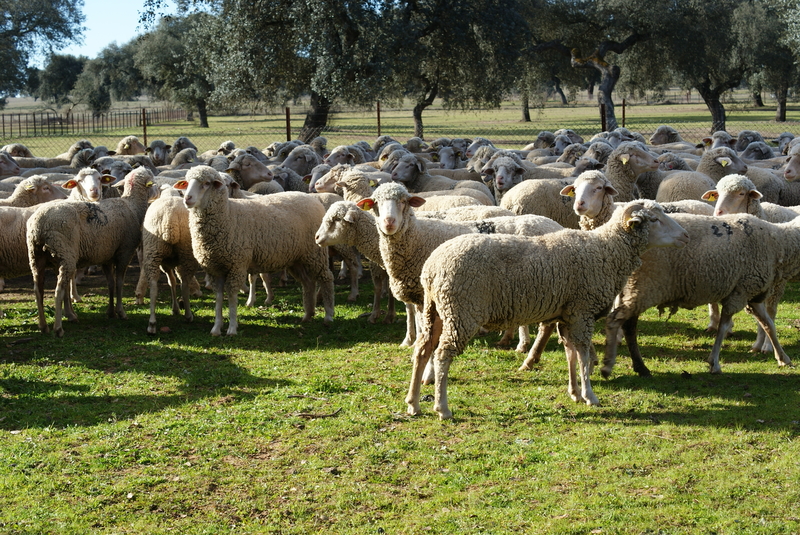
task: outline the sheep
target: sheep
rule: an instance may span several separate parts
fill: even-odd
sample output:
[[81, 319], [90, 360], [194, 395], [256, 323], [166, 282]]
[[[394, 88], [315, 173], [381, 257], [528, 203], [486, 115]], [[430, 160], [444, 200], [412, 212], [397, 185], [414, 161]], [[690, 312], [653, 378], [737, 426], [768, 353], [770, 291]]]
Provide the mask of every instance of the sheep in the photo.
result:
[[419, 159], [417, 155], [407, 154], [400, 158], [391, 175], [393, 181], [403, 183], [410, 192], [416, 192], [440, 190], [453, 190], [458, 194], [460, 189], [473, 189], [484, 194], [492, 201], [488, 204], [494, 204], [492, 194], [485, 185], [472, 181], [459, 181], [440, 176], [431, 175], [427, 170], [424, 161]]
[[0, 152], [0, 178], [18, 176], [21, 170], [20, 166], [18, 164], [12, 156], [5, 152]]
[[0, 199], [0, 206], [6, 206], [27, 207], [57, 199], [63, 199], [68, 196], [59, 188], [51, 183], [43, 176], [36, 175], [31, 177], [26, 178], [18, 183], [12, 195], [5, 199]]
[[109, 184], [113, 185], [123, 180], [126, 175], [133, 169], [131, 165], [125, 161], [112, 158], [104, 158], [95, 161], [92, 165], [92, 168], [100, 172], [101, 175], [109, 175], [113, 176], [115, 180]]
[[129, 135], [120, 140], [117, 145], [115, 152], [116, 155], [133, 155], [145, 153], [147, 149], [141, 142], [137, 136], [133, 135]]
[[459, 169], [431, 169], [429, 172], [433, 175], [442, 176], [456, 180], [469, 180], [477, 182], [482, 182], [481, 174], [470, 169], [464, 168]]
[[797, 180], [798, 176], [800, 176], [800, 150], [796, 150], [789, 154], [786, 160], [786, 164], [784, 168], [783, 174], [785, 179], [790, 182]]
[[570, 141], [570, 143], [575, 144], [584, 144], [584, 139], [574, 131], [570, 129], [560, 129], [553, 132], [554, 136], [562, 135], [567, 137]]
[[[375, 323], [380, 315], [380, 301], [384, 290], [388, 290], [388, 276], [383, 265], [380, 251], [378, 231], [371, 213], [361, 210], [355, 203], [348, 201], [339, 201], [329, 207], [315, 235], [315, 242], [321, 247], [340, 245], [355, 247], [359, 252], [372, 262], [371, 272], [374, 288], [373, 308], [368, 318], [368, 323]], [[383, 323], [393, 323], [396, 317], [394, 296], [389, 293], [387, 313]], [[411, 340], [414, 335], [413, 331], [407, 332], [406, 340]], [[411, 342], [404, 342], [407, 347]]]
[[71, 145], [68, 151], [59, 155], [54, 159], [67, 160], [69, 162], [78, 151], [89, 148], [89, 149], [93, 149], [93, 144], [87, 139], [83, 139], [78, 141]]
[[327, 250], [316, 245], [313, 238], [325, 212], [323, 205], [311, 195], [290, 192], [247, 199], [230, 199], [222, 178], [216, 170], [200, 165], [187, 172], [187, 181], [177, 184], [176, 188], [185, 190], [184, 201], [189, 211], [189, 221], [193, 251], [202, 268], [213, 278], [216, 297], [215, 321], [210, 334], [217, 336], [222, 334], [223, 290], [228, 294], [229, 324], [227, 335], [236, 335], [238, 330], [237, 307], [237, 294], [247, 278], [248, 272], [270, 273], [286, 268], [302, 284], [305, 315], [301, 321], [308, 322], [314, 317], [318, 283], [325, 311], [324, 324], [330, 324], [334, 318], [333, 275], [328, 266]]
[[659, 163], [657, 159], [637, 142], [623, 142], [607, 157], [605, 173], [614, 185], [618, 192], [618, 202], [626, 202], [639, 197], [635, 185], [640, 174], [658, 168]]
[[662, 125], [657, 127], [653, 134], [649, 137], [649, 143], [652, 145], [660, 145], [679, 142], [685, 142], [676, 129], [668, 125]]
[[460, 151], [458, 151], [452, 147], [441, 147], [436, 154], [441, 165], [441, 169], [446, 169], [451, 170], [460, 169], [465, 167], [466, 162], [460, 158], [464, 154]]
[[696, 171], [681, 171], [673, 173], [660, 182], [656, 196], [656, 202], [664, 202], [688, 199], [699, 199], [705, 191], [712, 189], [718, 180], [727, 174], [744, 174], [748, 168], [741, 160], [732, 149], [723, 146], [707, 150], [703, 155]]
[[589, 158], [594, 159], [603, 164], [605, 164], [608, 157], [613, 152], [614, 148], [609, 144], [603, 141], [596, 141], [598, 142], [591, 143], [583, 156], [585, 158]]
[[52, 158], [33, 157], [29, 158], [23, 157], [18, 157], [14, 158], [15, 162], [23, 169], [37, 169], [63, 167], [68, 167], [74, 154], [69, 159], [60, 157]]
[[163, 140], [153, 140], [147, 148], [145, 148], [145, 154], [149, 156], [155, 166], [168, 165], [170, 162], [169, 156], [171, 145], [167, 145]]
[[306, 176], [311, 172], [313, 168], [322, 163], [322, 160], [310, 145], [301, 145], [293, 149], [282, 163], [283, 167], [290, 169], [302, 177]]
[[367, 161], [361, 149], [355, 147], [351, 145], [349, 146], [341, 145], [334, 148], [330, 153], [326, 155], [322, 163], [325, 163], [332, 166], [339, 164], [348, 164], [353, 165], [366, 162]]
[[[462, 234], [479, 232], [490, 233], [501, 232], [539, 234], [562, 228], [548, 218], [519, 218], [512, 216], [501, 221], [493, 220], [470, 222], [455, 222], [417, 218], [413, 209], [426, 203], [425, 199], [410, 193], [402, 184], [388, 183], [378, 187], [371, 197], [359, 201], [357, 205], [363, 209], [374, 209], [377, 215], [376, 224], [380, 232], [380, 247], [383, 264], [390, 278], [390, 288], [394, 296], [409, 305], [420, 306], [423, 298], [419, 278], [419, 273], [425, 260], [432, 250], [446, 240]], [[403, 343], [409, 343], [408, 337]]]
[[61, 187], [72, 190], [68, 198], [71, 201], [76, 201], [97, 202], [103, 197], [103, 185], [109, 184], [116, 179], [110, 175], [102, 175], [96, 170], [89, 168], [84, 168], [79, 171], [75, 178], [71, 179], [64, 183]]
[[775, 158], [775, 155], [771, 147], [762, 141], [754, 141], [746, 146], [739, 154], [740, 157], [745, 160], [767, 160]]
[[499, 149], [490, 145], [485, 145], [477, 148], [466, 164], [465, 168], [474, 172], [480, 174], [484, 166]]
[[[194, 257], [189, 226], [189, 213], [181, 197], [163, 196], [154, 201], [148, 208], [143, 221], [142, 238], [142, 256], [141, 271], [143, 280], [149, 282], [150, 294], [150, 317], [147, 329], [148, 334], [156, 334], [156, 317], [155, 310], [158, 292], [159, 269], [163, 270], [167, 276], [171, 292], [173, 315], [180, 315], [180, 308], [176, 295], [177, 284], [175, 274], [179, 277], [185, 320], [190, 322], [194, 319], [190, 305], [191, 281], [197, 283], [194, 275], [201, 267]], [[196, 292], [200, 291], [197, 284]]]
[[30, 267], [26, 242], [26, 222], [40, 206], [36, 205], [27, 207], [0, 206], [0, 224], [4, 230], [0, 235], [0, 279], [8, 279], [30, 274]]
[[248, 154], [243, 154], [235, 158], [230, 164], [226, 172], [233, 176], [243, 189], [248, 190], [257, 183], [262, 182], [271, 182], [274, 178], [273, 172], [268, 167], [253, 156]]
[[378, 136], [372, 146], [372, 152], [377, 155], [379, 155], [385, 145], [391, 143], [399, 143], [390, 136], [386, 135], [381, 135], [383, 136]]
[[707, 361], [711, 374], [721, 373], [719, 358], [721, 345], [732, 323], [732, 315], [747, 306], [772, 342], [775, 357], [781, 367], [792, 363], [779, 344], [773, 323], [764, 302], [783, 281], [795, 275], [800, 268], [800, 228], [789, 223], [774, 225], [747, 214], [739, 214], [715, 217], [677, 214], [673, 218], [689, 233], [689, 244], [682, 250], [653, 250], [643, 256], [641, 266], [630, 276], [606, 322], [606, 351], [601, 372], [604, 377], [610, 377], [616, 358], [617, 342], [616, 331], [622, 326], [635, 369], [641, 375], [648, 375], [649, 371], [642, 360], [637, 343], [637, 321], [640, 314], [652, 306], [674, 310], [678, 308], [691, 308], [708, 303], [721, 303], [722, 307], [716, 338]]
[[505, 193], [522, 181], [526, 175], [526, 169], [520, 163], [509, 156], [503, 156], [494, 159], [484, 167], [483, 172], [486, 177], [492, 180], [493, 190], [496, 201], [500, 203]]
[[776, 139], [772, 141], [777, 144], [779, 153], [785, 155], [788, 153], [788, 146], [790, 142], [795, 138], [794, 134], [787, 132], [783, 132]]
[[266, 164], [270, 163], [269, 158], [260, 150], [254, 146], [249, 146], [244, 149], [237, 149], [231, 152], [228, 156], [228, 160], [232, 161], [238, 156], [243, 153], [250, 154], [263, 163]]
[[555, 134], [551, 132], [547, 131], [541, 131], [537, 136], [536, 140], [532, 144], [533, 148], [540, 149], [546, 149], [550, 148], [553, 144], [555, 140]]
[[[452, 418], [447, 399], [447, 379], [451, 360], [464, 350], [468, 341], [485, 325], [497, 330], [515, 325], [558, 321], [569, 366], [569, 394], [574, 401], [596, 406], [600, 402], [592, 390], [589, 377], [591, 372], [590, 347], [595, 318], [609, 308], [631, 272], [641, 263], [640, 256], [649, 248], [660, 246], [680, 246], [686, 243], [685, 231], [652, 200], [634, 201], [617, 212], [608, 224], [593, 232], [567, 229], [540, 237], [467, 235], [454, 238], [437, 248], [425, 262], [421, 276], [424, 293], [423, 325], [412, 355], [413, 370], [406, 402], [411, 415], [420, 415], [419, 395], [423, 369], [433, 355], [435, 372], [435, 396], [434, 409], [441, 419]], [[575, 365], [580, 360], [581, 389], [577, 386]], [[495, 276], [499, 270], [504, 277]]]
[[[153, 176], [148, 170], [140, 168], [131, 172], [125, 180], [125, 191], [122, 198], [105, 199], [96, 203], [80, 202], [47, 203], [34, 213], [28, 221], [26, 239], [37, 305], [39, 329], [44, 333], [48, 333], [43, 304], [45, 267], [51, 266], [57, 267], [58, 273], [55, 296], [55, 320], [53, 329], [57, 337], [63, 337], [62, 318], [62, 305], [68, 297], [68, 288], [77, 268], [101, 264], [108, 280], [109, 294], [108, 317], [127, 318], [122, 306], [122, 288], [126, 269], [141, 239], [141, 227], [147, 207]], [[74, 313], [68, 305], [67, 311], [70, 321], [77, 321]]]
[[712, 134], [712, 136], [703, 138], [703, 142], [706, 150], [723, 147], [727, 147], [735, 150], [737, 139], [733, 137], [725, 131], [717, 131]]
[[556, 162], [563, 162], [574, 166], [576, 161], [583, 156], [587, 149], [587, 147], [579, 143], [573, 143], [564, 148], [562, 153], [556, 160]]
[[4, 146], [0, 148], [0, 152], [4, 152], [8, 153], [11, 157], [19, 157], [32, 158], [34, 157], [32, 153], [28, 147], [22, 144], [18, 143], [13, 143]]
[[414, 153], [423, 152], [429, 149], [428, 144], [424, 142], [421, 138], [415, 136], [408, 139], [404, 145], [403, 143], [403, 147], [410, 152]]
[[298, 173], [282, 165], [270, 166], [270, 171], [272, 172], [274, 181], [278, 182], [282, 186], [285, 191], [294, 191], [308, 193], [308, 185]]
[[185, 149], [189, 148], [193, 149], [197, 152], [197, 148], [194, 144], [189, 138], [184, 136], [180, 136], [173, 142], [169, 150], [168, 159], [167, 164], [171, 164], [173, 159], [177, 156], [177, 154]]
[[[327, 152], [326, 148], [327, 144], [327, 138], [321, 136], [317, 136], [311, 140], [308, 144], [316, 154], [320, 162], [324, 159], [324, 156]], [[372, 147], [369, 147], [370, 152]]]
[[661, 182], [670, 175], [669, 171], [677, 170], [694, 171], [684, 159], [674, 153], [667, 152], [659, 155], [657, 159], [659, 163], [658, 169], [648, 171], [639, 175], [636, 182], [640, 197], [643, 198], [656, 199], [658, 188]]
[[464, 152], [464, 156], [469, 159], [473, 157], [479, 148], [485, 146], [494, 148], [494, 144], [488, 139], [483, 137], [475, 137], [472, 142], [467, 148]]
[[517, 215], [528, 214], [534, 214], [548, 217], [566, 228], [579, 229], [579, 218], [571, 208], [571, 202], [569, 198], [561, 196], [560, 192], [567, 186], [573, 183], [572, 177], [562, 179], [550, 179], [528, 180], [522, 182], [503, 195], [499, 205]]
[[312, 169], [304, 178], [308, 185], [309, 192], [313, 193], [316, 192], [316, 185], [317, 181], [329, 173], [332, 167], [326, 164], [319, 164]]
[[764, 138], [759, 132], [752, 130], [743, 130], [738, 133], [733, 149], [740, 153], [746, 149], [751, 143], [758, 142], [765, 142]]

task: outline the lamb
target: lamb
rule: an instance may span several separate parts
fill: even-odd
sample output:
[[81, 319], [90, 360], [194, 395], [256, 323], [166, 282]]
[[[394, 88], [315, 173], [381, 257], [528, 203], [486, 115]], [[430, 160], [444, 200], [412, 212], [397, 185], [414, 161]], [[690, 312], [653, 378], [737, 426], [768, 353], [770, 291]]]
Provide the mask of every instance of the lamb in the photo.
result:
[[243, 189], [248, 190], [257, 183], [262, 182], [268, 182], [272, 181], [274, 177], [273, 173], [267, 166], [251, 155], [247, 154], [243, 154], [235, 158], [230, 164], [226, 172], [233, 176]]
[[[141, 227], [147, 206], [153, 176], [148, 170], [140, 168], [130, 173], [125, 181], [125, 191], [122, 198], [105, 199], [96, 203], [78, 202], [62, 202], [45, 204], [31, 216], [28, 222], [26, 240], [37, 305], [39, 329], [44, 333], [49, 332], [43, 307], [45, 267], [51, 266], [57, 267], [58, 273], [55, 296], [55, 314], [54, 331], [57, 337], [63, 337], [62, 318], [62, 306], [68, 298], [69, 286], [77, 268], [93, 265], [102, 265], [108, 281], [109, 291], [109, 302], [107, 313], [109, 317], [127, 318], [122, 306], [122, 287], [126, 269], [141, 239]], [[70, 321], [78, 321], [73, 313], [68, 305], [67, 311]]]
[[141, 142], [137, 136], [133, 135], [128, 135], [118, 142], [115, 152], [116, 155], [133, 155], [145, 153], [147, 148]]
[[67, 160], [67, 165], [71, 161], [75, 154], [81, 150], [89, 148], [92, 149], [94, 145], [87, 139], [83, 139], [74, 143], [66, 152], [56, 156], [56, 159]]
[[223, 290], [228, 294], [229, 322], [227, 335], [236, 335], [238, 330], [237, 307], [237, 294], [247, 279], [248, 272], [270, 273], [286, 268], [302, 284], [305, 315], [301, 321], [309, 321], [314, 317], [318, 283], [325, 311], [324, 324], [331, 324], [334, 314], [333, 291], [333, 275], [328, 266], [327, 250], [316, 245], [314, 235], [324, 215], [325, 209], [319, 201], [310, 195], [292, 192], [246, 199], [230, 199], [222, 178], [216, 170], [200, 165], [187, 172], [187, 182], [176, 185], [177, 189], [185, 189], [184, 201], [189, 211], [189, 220], [193, 251], [201, 266], [213, 278], [216, 297], [215, 322], [210, 334], [218, 337], [222, 332]]
[[63, 199], [67, 197], [63, 190], [52, 184], [43, 176], [36, 175], [25, 179], [18, 183], [11, 196], [5, 199], [0, 199], [0, 206], [6, 206], [27, 207], [57, 199]]
[[606, 320], [606, 352], [601, 371], [604, 377], [610, 376], [615, 362], [617, 346], [616, 330], [622, 326], [635, 369], [641, 375], [648, 375], [649, 371], [642, 360], [637, 343], [637, 321], [640, 314], [652, 306], [674, 310], [678, 308], [691, 308], [708, 303], [722, 303], [721, 314], [715, 342], [707, 360], [711, 374], [721, 373], [719, 358], [722, 343], [732, 323], [732, 315], [746, 307], [754, 315], [772, 343], [778, 365], [790, 365], [791, 361], [779, 344], [773, 322], [768, 313], [764, 302], [783, 281], [795, 275], [800, 268], [800, 228], [790, 223], [774, 225], [747, 214], [739, 214], [716, 217], [675, 214], [674, 219], [688, 231], [689, 243], [683, 250], [653, 250], [643, 256], [641, 266], [631, 275], [622, 291], [617, 304]]
[[492, 194], [485, 185], [472, 181], [459, 181], [440, 176], [432, 176], [427, 170], [425, 163], [414, 154], [406, 154], [399, 159], [391, 174], [393, 181], [403, 183], [410, 192], [417, 192], [441, 190], [453, 190], [458, 194], [460, 189], [472, 189], [484, 193], [491, 202], [488, 204], [494, 204]]
[[[595, 405], [600, 404], [590, 385], [591, 362], [590, 349], [595, 318], [609, 308], [631, 272], [641, 263], [640, 256], [649, 248], [659, 246], [680, 246], [686, 242], [685, 231], [651, 200], [633, 202], [617, 212], [609, 223], [593, 233], [567, 229], [540, 237], [467, 235], [455, 238], [438, 247], [424, 264], [421, 277], [424, 294], [423, 326], [415, 344], [412, 358], [413, 370], [406, 402], [411, 415], [420, 415], [419, 395], [423, 369], [433, 354], [435, 374], [435, 411], [442, 420], [452, 418], [447, 399], [447, 378], [452, 359], [464, 350], [468, 341], [485, 325], [497, 330], [520, 324], [559, 321], [569, 367], [569, 393], [574, 401]], [[575, 366], [580, 359], [581, 390], [577, 386]], [[505, 276], [497, 278], [498, 269]]]

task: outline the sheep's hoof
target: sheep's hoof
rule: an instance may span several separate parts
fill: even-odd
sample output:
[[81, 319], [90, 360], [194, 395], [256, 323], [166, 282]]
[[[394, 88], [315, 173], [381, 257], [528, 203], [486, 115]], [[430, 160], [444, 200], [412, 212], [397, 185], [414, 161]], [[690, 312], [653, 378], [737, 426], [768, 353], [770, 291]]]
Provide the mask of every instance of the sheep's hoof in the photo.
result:
[[647, 367], [642, 367], [634, 366], [634, 371], [641, 377], [648, 377], [652, 376], [651, 372], [650, 371]]
[[123, 311], [119, 311], [118, 313], [117, 311], [116, 317], [119, 319], [126, 320], [128, 319], [126, 313]]
[[185, 321], [188, 322], [193, 322], [193, 313], [189, 312], [189, 313], [185, 315]]
[[349, 302], [354, 302], [358, 299], [359, 295], [358, 293], [354, 293], [356, 294], [352, 294], [348, 295], [347, 300]]
[[57, 338], [63, 338], [64, 336], [64, 332], [63, 328], [59, 328], [55, 330], [54, 333]]
[[596, 396], [592, 394], [592, 396], [586, 398], [585, 403], [589, 406], [600, 406], [600, 402]]
[[613, 368], [605, 366], [603, 366], [600, 370], [601, 376], [605, 379], [607, 379], [611, 377]]
[[440, 420], [445, 420], [452, 419], [452, 412], [448, 409], [444, 409], [444, 410], [436, 408], [435, 409], [435, 413], [436, 411], [439, 416]]
[[421, 409], [419, 405], [415, 405], [409, 404], [407, 409], [407, 413], [411, 416], [417, 416], [421, 414]]
[[396, 318], [395, 314], [391, 314], [386, 316], [383, 321], [384, 324], [392, 324], [394, 323]]
[[155, 335], [156, 333], [156, 324], [154, 323], [149, 323], [147, 329], [147, 333], [151, 335]]
[[585, 401], [581, 395], [577, 393], [572, 392], [568, 392], [572, 400], [577, 403], [582, 403]]

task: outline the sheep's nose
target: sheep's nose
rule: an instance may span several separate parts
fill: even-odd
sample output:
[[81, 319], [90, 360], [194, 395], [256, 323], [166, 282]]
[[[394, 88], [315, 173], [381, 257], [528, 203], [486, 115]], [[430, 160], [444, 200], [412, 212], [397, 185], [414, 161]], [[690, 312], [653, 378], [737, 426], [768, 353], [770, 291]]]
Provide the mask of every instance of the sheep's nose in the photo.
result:
[[720, 209], [716, 209], [714, 212], [715, 217], [716, 216], [720, 216], [725, 214], [724, 210]]

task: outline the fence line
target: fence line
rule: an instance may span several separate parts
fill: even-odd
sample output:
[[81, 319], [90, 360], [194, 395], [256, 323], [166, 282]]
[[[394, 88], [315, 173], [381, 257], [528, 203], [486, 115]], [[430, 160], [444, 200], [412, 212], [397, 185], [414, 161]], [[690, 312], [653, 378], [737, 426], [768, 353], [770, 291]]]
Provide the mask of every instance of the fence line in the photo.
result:
[[142, 120], [144, 115], [147, 125], [151, 125], [184, 119], [187, 113], [180, 109], [166, 109], [162, 108], [150, 109], [143, 108], [144, 114], [140, 109], [120, 111], [114, 111], [96, 115], [89, 112], [61, 114], [46, 111], [38, 113], [22, 113], [0, 114], [0, 128], [3, 139], [57, 136], [99, 133], [126, 128], [140, 128], [144, 126]]

